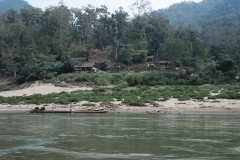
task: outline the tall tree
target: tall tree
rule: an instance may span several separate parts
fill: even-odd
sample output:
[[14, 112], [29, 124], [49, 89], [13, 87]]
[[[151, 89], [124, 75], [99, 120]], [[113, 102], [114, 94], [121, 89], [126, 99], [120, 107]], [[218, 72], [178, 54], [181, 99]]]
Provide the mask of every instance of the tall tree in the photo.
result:
[[129, 22], [129, 18], [128, 20], [129, 15], [126, 11], [125, 12], [121, 6], [119, 9], [120, 10], [116, 10], [114, 16], [117, 22], [118, 33], [117, 37], [120, 43], [125, 44], [129, 43], [128, 42], [128, 38]]
[[48, 43], [49, 48], [50, 46], [50, 52], [51, 52], [57, 55], [59, 59], [64, 59], [64, 56], [65, 58], [67, 52], [67, 48], [71, 40], [71, 27], [70, 22], [72, 19], [72, 15], [69, 9], [65, 6], [61, 4], [59, 6], [47, 8], [44, 15], [43, 16], [42, 30], [41, 32], [47, 37], [45, 38], [49, 40], [50, 44]]
[[43, 12], [40, 8], [35, 8], [29, 5], [25, 6], [24, 8], [22, 8], [20, 13], [21, 17], [21, 21], [28, 27], [32, 26], [37, 25], [40, 23]]
[[148, 12], [150, 12], [152, 10], [151, 3], [149, 0], [135, 0], [135, 2], [130, 6], [129, 7], [131, 10], [133, 15], [137, 17], [138, 16], [140, 16], [147, 13]]
[[74, 33], [75, 39], [77, 39], [80, 45], [88, 44], [92, 43], [93, 40], [94, 30], [96, 26], [97, 20], [97, 15], [96, 10], [93, 5], [89, 5], [85, 7], [84, 7], [81, 9], [76, 8], [72, 9], [72, 11], [75, 15], [75, 19], [73, 25], [74, 29]]
[[165, 42], [165, 41], [168, 37], [174, 33], [174, 32], [173, 28], [169, 25], [169, 22], [160, 16], [156, 14], [150, 14], [148, 17], [148, 24], [146, 28], [146, 33], [148, 45], [149, 54], [157, 56], [157, 53], [161, 51], [162, 48], [161, 48]]
[[130, 31], [131, 33], [130, 32], [131, 38], [131, 43], [134, 47], [134, 49], [138, 50], [142, 50], [146, 49], [147, 45], [146, 33], [145, 30], [147, 26], [147, 20], [146, 18], [142, 16], [139, 16], [134, 19], [133, 19], [132, 23], [132, 27]]
[[20, 66], [19, 65], [19, 43], [16, 43], [14, 40], [13, 42], [7, 45], [6, 45], [3, 55], [3, 60], [4, 60], [7, 67], [6, 69], [6, 73], [13, 73], [15, 79], [17, 77], [17, 73], [18, 71]]
[[109, 46], [111, 42], [111, 31], [112, 33], [111, 22], [112, 20], [110, 16], [109, 17], [110, 13], [108, 12], [108, 8], [106, 6], [102, 5], [101, 7], [97, 8], [96, 7], [96, 11], [98, 15], [97, 24], [95, 30], [94, 38], [95, 42], [95, 46], [98, 48], [103, 48]]

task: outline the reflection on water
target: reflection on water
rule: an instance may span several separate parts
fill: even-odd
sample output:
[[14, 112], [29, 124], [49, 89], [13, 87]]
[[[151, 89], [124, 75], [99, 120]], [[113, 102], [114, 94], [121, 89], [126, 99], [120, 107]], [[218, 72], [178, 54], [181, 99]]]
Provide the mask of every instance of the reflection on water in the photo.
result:
[[150, 159], [154, 160], [161, 159], [235, 159], [239, 158], [240, 152], [240, 116], [236, 115], [156, 115], [126, 114], [41, 114], [0, 114], [0, 160], [6, 160], [45, 159], [69, 159], [73, 160], [78, 159]]

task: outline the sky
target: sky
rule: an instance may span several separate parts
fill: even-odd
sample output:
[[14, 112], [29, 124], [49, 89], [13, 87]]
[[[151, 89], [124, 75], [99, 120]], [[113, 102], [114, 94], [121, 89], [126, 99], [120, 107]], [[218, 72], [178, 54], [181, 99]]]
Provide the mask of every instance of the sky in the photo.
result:
[[[91, 4], [95, 6], [96, 7], [98, 7], [102, 5], [106, 5], [111, 13], [112, 13], [120, 7], [120, 6], [124, 8], [125, 11], [129, 11], [129, 6], [135, 2], [135, 0], [63, 0], [64, 4], [70, 8], [72, 7], [77, 8], [82, 8], [82, 6], [86, 6], [89, 4]], [[192, 1], [199, 2], [202, 0], [148, 0], [152, 2], [152, 9], [155, 10], [166, 8], [175, 3], [179, 3], [185, 1]], [[57, 6], [60, 0], [25, 0], [33, 6], [35, 7], [42, 8], [43, 10], [47, 7], [52, 6]]]

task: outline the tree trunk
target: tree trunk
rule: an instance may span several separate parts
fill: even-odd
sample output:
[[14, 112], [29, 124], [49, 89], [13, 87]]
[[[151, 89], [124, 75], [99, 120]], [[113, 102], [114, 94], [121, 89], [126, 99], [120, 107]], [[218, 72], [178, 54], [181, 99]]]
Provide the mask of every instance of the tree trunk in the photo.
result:
[[117, 49], [115, 51], [115, 60], [117, 61], [118, 56]]
[[15, 69], [13, 69], [14, 73], [14, 77], [16, 80], [16, 75], [17, 77]]

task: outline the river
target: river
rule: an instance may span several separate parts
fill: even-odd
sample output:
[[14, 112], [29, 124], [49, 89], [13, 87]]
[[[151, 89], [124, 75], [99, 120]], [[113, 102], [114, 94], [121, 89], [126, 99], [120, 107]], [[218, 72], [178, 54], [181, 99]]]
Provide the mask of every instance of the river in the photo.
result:
[[148, 160], [171, 159], [238, 159], [240, 156], [240, 115], [157, 115], [135, 114], [39, 114], [17, 113], [2, 113], [0, 116], [0, 160], [11, 160], [42, 159], [53, 160], [66, 159], [75, 160], [79, 159], [92, 160], [96, 159], [100, 160], [111, 159], [124, 160], [122, 159], [135, 160]]

